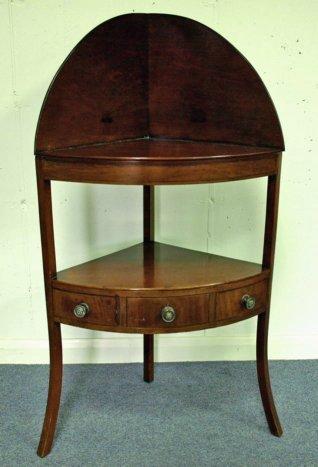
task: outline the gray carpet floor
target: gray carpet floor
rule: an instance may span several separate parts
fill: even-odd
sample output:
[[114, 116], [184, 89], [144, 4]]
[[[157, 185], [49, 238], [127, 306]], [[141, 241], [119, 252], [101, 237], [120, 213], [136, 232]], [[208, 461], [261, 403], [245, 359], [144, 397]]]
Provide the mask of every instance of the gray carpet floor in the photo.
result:
[[142, 382], [142, 366], [138, 364], [108, 365], [65, 365], [62, 401], [54, 445], [51, 453], [46, 459], [39, 459], [36, 454], [46, 400], [48, 367], [43, 365], [0, 365], [0, 467], [41, 465], [78, 466], [264, 466], [318, 466], [318, 360], [306, 361], [275, 361], [270, 364], [273, 389], [284, 432], [281, 439], [272, 436], [268, 430], [259, 395], [254, 362], [217, 362], [157, 364], [154, 383], [149, 384]]

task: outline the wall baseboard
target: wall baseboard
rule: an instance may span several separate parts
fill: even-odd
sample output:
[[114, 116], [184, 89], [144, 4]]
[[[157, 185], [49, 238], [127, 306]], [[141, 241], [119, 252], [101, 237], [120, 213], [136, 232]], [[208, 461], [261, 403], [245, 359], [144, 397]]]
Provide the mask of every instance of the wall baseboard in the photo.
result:
[[[255, 338], [246, 336], [220, 337], [202, 335], [198, 336], [180, 336], [176, 339], [166, 336], [155, 336], [155, 360], [159, 362], [200, 361], [249, 360], [255, 360]], [[111, 337], [98, 339], [89, 338], [83, 339], [67, 338], [63, 339], [64, 363], [122, 363], [141, 362], [143, 357], [142, 336]], [[0, 339], [0, 364], [41, 364], [49, 362], [48, 344], [47, 340], [22, 340]], [[318, 335], [307, 335], [305, 339], [301, 336], [272, 336], [269, 342], [269, 359], [318, 359]]]

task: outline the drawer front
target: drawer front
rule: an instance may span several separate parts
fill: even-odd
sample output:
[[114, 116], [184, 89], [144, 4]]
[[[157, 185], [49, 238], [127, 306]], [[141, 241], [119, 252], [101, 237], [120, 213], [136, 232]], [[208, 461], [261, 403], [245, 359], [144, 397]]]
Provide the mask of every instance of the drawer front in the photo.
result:
[[[117, 311], [116, 301], [115, 297], [99, 296], [84, 294], [71, 293], [58, 290], [53, 290], [53, 302], [54, 316], [61, 319], [65, 319], [70, 322], [75, 323], [87, 322], [87, 323], [107, 325], [113, 326], [118, 324], [119, 314], [119, 310]], [[76, 311], [78, 316], [74, 314], [75, 309], [78, 305], [82, 305]], [[83, 308], [82, 304], [88, 305]]]
[[156, 328], [159, 327], [174, 327], [199, 324], [207, 323], [209, 320], [209, 310], [210, 298], [209, 294], [201, 294], [203, 295], [182, 296], [162, 298], [128, 298], [127, 303], [127, 322], [128, 326], [141, 328], [150, 327]]
[[[267, 299], [268, 281], [264, 281], [237, 289], [217, 293], [216, 300], [216, 317], [217, 321], [229, 319], [238, 316], [251, 315], [258, 311], [263, 311], [266, 305]], [[247, 298], [251, 298], [255, 300], [255, 306], [249, 309], [247, 305], [251, 306], [251, 303], [245, 304], [243, 297]]]

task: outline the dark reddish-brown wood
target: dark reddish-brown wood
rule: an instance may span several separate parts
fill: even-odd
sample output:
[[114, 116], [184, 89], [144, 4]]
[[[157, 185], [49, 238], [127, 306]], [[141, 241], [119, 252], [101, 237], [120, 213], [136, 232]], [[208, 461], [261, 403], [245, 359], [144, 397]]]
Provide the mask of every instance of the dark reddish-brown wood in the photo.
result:
[[[125, 333], [131, 333], [135, 334], [137, 333], [146, 335], [159, 334], [157, 333], [164, 334], [195, 331], [206, 329], [213, 328], [235, 323], [258, 315], [263, 312], [259, 310], [252, 310], [251, 312], [247, 312], [243, 314], [238, 314], [229, 318], [218, 320], [210, 317], [210, 321], [202, 324], [189, 324], [178, 326], [135, 327], [124, 325], [110, 326], [102, 324], [95, 324], [84, 321], [78, 322], [71, 318], [69, 320], [67, 317], [63, 318], [56, 317], [55, 321], [63, 324], [94, 330], [114, 332]], [[210, 300], [210, 314], [213, 313], [212, 305]], [[211, 300], [213, 300], [212, 294], [210, 294]]]
[[154, 335], [152, 334], [144, 334], [144, 381], [149, 383], [153, 381], [154, 377]]
[[[180, 296], [176, 296], [161, 298], [127, 298], [127, 317], [128, 315], [127, 325], [137, 328], [155, 328], [159, 330], [163, 327], [176, 327], [194, 324], [199, 324], [208, 323], [209, 319], [209, 294], [196, 294], [198, 295]], [[161, 316], [161, 310], [167, 305], [172, 306], [176, 313], [176, 317], [172, 323], [164, 322]]]
[[49, 331], [50, 355], [50, 365], [49, 384], [47, 404], [43, 426], [38, 448], [37, 453], [40, 457], [44, 457], [51, 451], [57, 420], [60, 403], [62, 384], [62, 374], [63, 370], [62, 363], [62, 347], [60, 323], [52, 321], [50, 318], [48, 323]]
[[38, 125], [36, 140], [36, 151], [43, 149], [64, 147], [146, 136], [147, 132], [148, 113], [147, 106], [148, 82], [147, 59], [147, 29], [144, 15], [125, 15], [105, 22], [89, 33], [75, 48], [63, 63], [52, 83], [45, 99]]
[[[187, 18], [162, 14], [135, 14], [117, 17], [103, 23], [90, 32], [72, 51], [60, 68], [49, 89], [43, 104], [36, 133], [35, 148], [45, 287], [50, 348], [50, 376], [47, 406], [38, 452], [42, 458], [51, 450], [59, 408], [62, 380], [62, 359], [61, 324], [106, 331], [144, 334], [144, 381], [151, 382], [154, 376], [154, 334], [190, 331], [226, 325], [258, 315], [257, 342], [257, 373], [262, 400], [270, 431], [278, 437], [283, 433], [275, 408], [269, 377], [267, 348], [270, 301], [276, 232], [281, 156], [284, 146], [280, 124], [273, 104], [260, 78], [245, 58], [220, 35], [201, 24]], [[154, 185], [219, 182], [252, 178], [268, 176], [267, 205], [263, 257], [262, 265], [154, 242]], [[143, 242], [129, 248], [62, 271], [56, 272], [51, 192], [51, 180], [79, 182], [143, 185]], [[76, 311], [83, 302], [87, 313], [81, 317]], [[256, 300], [255, 305], [247, 307], [246, 295]]]
[[271, 287], [273, 274], [275, 247], [279, 196], [280, 174], [280, 168], [276, 175], [268, 177], [267, 200], [266, 218], [264, 242], [263, 257], [263, 263], [264, 267], [269, 268], [271, 272], [270, 277], [270, 286], [268, 292], [268, 304], [266, 313], [258, 316], [257, 333], [257, 344], [256, 348], [258, 381], [262, 400], [265, 413], [270, 430], [274, 435], [280, 437], [283, 432], [276, 409], [271, 388], [268, 364], [268, 334], [270, 307]]
[[183, 248], [156, 242], [144, 242], [94, 260], [57, 272], [52, 281], [52, 286], [56, 289], [97, 294], [139, 297], [152, 297], [170, 294], [189, 295], [196, 293], [207, 293], [213, 291], [235, 288], [256, 282], [268, 276], [270, 270], [258, 264]]
[[265, 155], [258, 155], [254, 157], [247, 156], [235, 158], [214, 158], [210, 161], [202, 160], [192, 161], [179, 159], [179, 161], [162, 161], [158, 162], [150, 160], [149, 162], [136, 160], [121, 163], [108, 161], [94, 162], [83, 159], [74, 159], [59, 160], [57, 158], [43, 157], [44, 178], [52, 180], [97, 183], [126, 184], [134, 185], [139, 184], [152, 184], [157, 185], [203, 183], [245, 179], [266, 176], [270, 174], [274, 175], [277, 170], [277, 160], [280, 154], [276, 152], [271, 152]]
[[121, 163], [121, 165], [128, 162], [139, 163], [145, 162], [162, 163], [172, 162], [179, 163], [205, 161], [205, 162], [224, 161], [228, 162], [232, 160], [236, 162], [241, 159], [252, 160], [256, 157], [265, 157], [278, 152], [275, 148], [267, 147], [204, 141], [167, 139], [150, 137], [143, 138], [110, 142], [73, 147], [38, 151], [38, 154], [47, 158], [54, 160], [70, 160], [79, 162], [84, 160], [90, 163]]
[[153, 242], [155, 239], [154, 229], [155, 225], [154, 212], [155, 207], [154, 206], [154, 186], [147, 185], [143, 187], [143, 229], [144, 233], [143, 237], [145, 242]]
[[246, 310], [243, 305], [241, 300], [243, 296], [247, 294], [252, 296], [257, 300], [253, 311], [261, 310], [264, 311], [267, 304], [267, 281], [261, 281], [251, 285], [233, 289], [228, 291], [219, 292], [216, 297], [216, 320], [222, 320], [233, 317], [246, 314], [250, 310]]
[[[153, 242], [155, 238], [155, 213], [154, 186], [147, 185], [143, 187], [143, 220], [144, 242]], [[153, 381], [154, 377], [154, 334], [145, 334], [143, 343], [144, 347], [144, 381], [149, 383]], [[145, 269], [147, 266], [147, 258], [144, 257], [144, 262]], [[147, 271], [145, 271], [145, 276], [147, 276]], [[152, 253], [152, 255], [152, 261], [154, 258]]]
[[[83, 322], [93, 323], [97, 324], [102, 322], [106, 325], [115, 326], [119, 323], [119, 317], [120, 311], [117, 306], [116, 297], [112, 296], [113, 297], [91, 295], [66, 292], [58, 290], [53, 290], [53, 310], [54, 318], [59, 318], [62, 322], [64, 317], [69, 321], [73, 321], [75, 324]], [[89, 311], [86, 316], [79, 318], [73, 315], [74, 306], [83, 302], [89, 306]]]
[[41, 150], [149, 136], [192, 140], [214, 141], [272, 147], [282, 150], [285, 146], [274, 106], [262, 81], [248, 61], [228, 42], [218, 34], [200, 23], [187, 18], [161, 14], [134, 14], [116, 17], [100, 25], [88, 34], [74, 49], [61, 67], [50, 87], [43, 106], [36, 136], [36, 153]]
[[46, 456], [51, 450], [57, 419], [59, 409], [62, 384], [62, 347], [60, 323], [54, 321], [53, 314], [53, 299], [52, 301], [53, 290], [51, 284], [52, 277], [56, 274], [56, 265], [54, 239], [51, 194], [51, 186], [50, 181], [43, 179], [41, 173], [41, 162], [38, 158], [36, 162], [39, 210], [41, 233], [43, 264], [45, 287], [47, 311], [48, 329], [50, 349], [50, 370], [48, 396], [46, 410], [42, 432], [37, 452], [40, 457]]

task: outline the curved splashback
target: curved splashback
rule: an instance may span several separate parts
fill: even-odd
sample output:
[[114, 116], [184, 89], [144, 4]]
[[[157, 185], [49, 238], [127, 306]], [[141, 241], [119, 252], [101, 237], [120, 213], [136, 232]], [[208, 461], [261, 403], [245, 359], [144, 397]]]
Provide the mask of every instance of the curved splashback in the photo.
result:
[[257, 73], [245, 58], [225, 39], [209, 28], [195, 21], [183, 17], [163, 14], [128, 14], [111, 19], [99, 25], [80, 41], [59, 69], [49, 89], [41, 111], [36, 135], [35, 152], [39, 153], [44, 150], [102, 143], [143, 137], [219, 142], [271, 147], [284, 150], [283, 138], [278, 118], [269, 94]]

